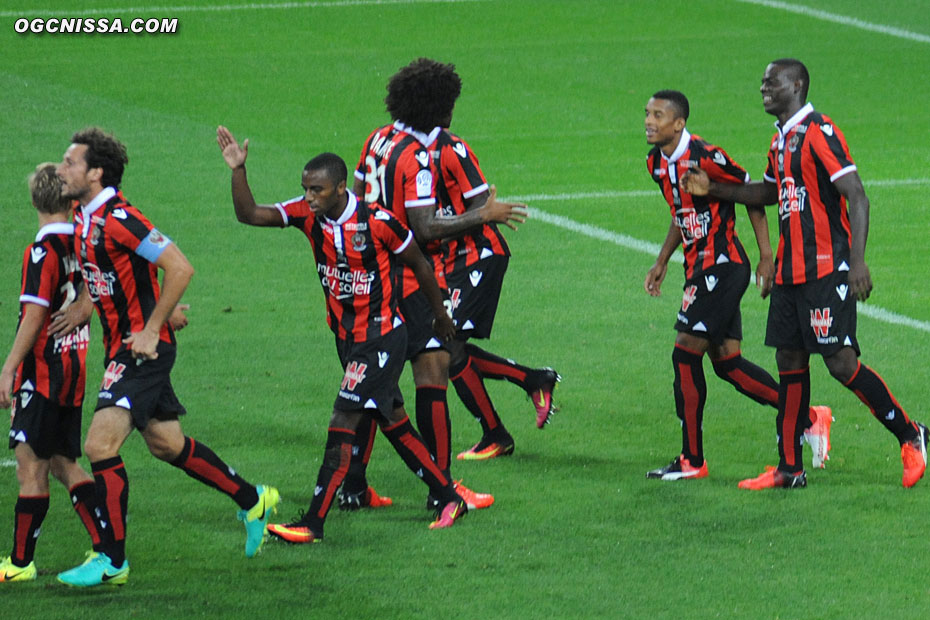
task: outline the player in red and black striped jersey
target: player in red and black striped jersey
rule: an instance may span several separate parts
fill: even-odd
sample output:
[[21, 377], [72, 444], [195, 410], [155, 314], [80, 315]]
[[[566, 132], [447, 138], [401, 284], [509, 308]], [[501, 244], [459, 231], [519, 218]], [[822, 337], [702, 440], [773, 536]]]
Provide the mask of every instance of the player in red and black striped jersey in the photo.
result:
[[[128, 580], [129, 566], [125, 557], [126, 517], [129, 481], [119, 450], [134, 428], [139, 430], [152, 455], [184, 471], [187, 475], [230, 496], [240, 506], [239, 518], [246, 524], [246, 557], [253, 557], [260, 548], [268, 515], [279, 499], [276, 488], [250, 485], [205, 445], [184, 435], [178, 418], [186, 412], [174, 393], [169, 376], [177, 350], [169, 320], [194, 272], [182, 252], [125, 199], [118, 189], [128, 157], [124, 146], [116, 138], [95, 127], [76, 132], [56, 172], [62, 181], [62, 196], [77, 200], [75, 236], [76, 252], [86, 284], [77, 301], [53, 320], [52, 333], [90, 315], [92, 302], [98, 312], [103, 328], [106, 369], [85, 446], [95, 479], [100, 521], [107, 524], [101, 550], [85, 563], [57, 576], [65, 584], [88, 587], [109, 583], [123, 584]], [[162, 286], [158, 285], [157, 270], [164, 271]]]
[[[551, 393], [560, 377], [552, 368], [533, 369], [489, 352], [467, 341], [472, 338], [489, 338], [491, 333], [510, 253], [508, 245], [495, 222], [488, 222], [446, 240], [440, 253], [433, 256], [436, 266], [444, 272], [450, 295], [451, 307], [458, 331], [455, 343], [451, 345], [450, 377], [459, 397], [482, 427], [483, 435], [477, 444], [457, 455], [460, 460], [483, 460], [513, 453], [514, 442], [499, 416], [484, 385], [484, 378], [503, 379], [522, 387], [536, 407], [536, 428], [544, 428], [554, 410]], [[438, 194], [441, 216], [448, 218], [462, 216], [485, 205], [492, 193], [474, 153], [463, 139], [444, 128], [437, 139], [432, 153], [439, 172]]]
[[794, 59], [779, 59], [767, 65], [760, 89], [765, 110], [777, 118], [776, 133], [769, 146], [767, 169], [762, 182], [739, 185], [715, 182], [698, 173], [683, 180], [690, 191], [751, 204], [777, 204], [780, 230], [775, 279], [769, 311], [766, 344], [776, 348], [776, 361], [780, 372], [778, 430], [780, 462], [778, 468], [739, 483], [743, 489], [802, 486], [805, 478], [801, 462], [800, 423], [810, 399], [809, 354], [820, 353], [831, 375], [854, 393], [900, 444], [903, 468], [902, 485], [909, 488], [917, 483], [926, 470], [927, 427], [910, 419], [879, 375], [858, 360], [859, 348], [856, 336], [856, 301], [866, 301], [873, 286], [864, 256], [868, 229], [869, 202], [841, 131], [828, 116], [818, 113], [806, 99], [810, 80], [806, 66]]
[[[524, 205], [498, 202], [493, 189], [483, 207], [455, 217], [440, 217], [437, 211], [436, 188], [438, 173], [431, 152], [444, 127], [451, 122], [452, 109], [461, 89], [461, 82], [452, 65], [421, 58], [404, 67], [389, 79], [385, 103], [394, 123], [376, 129], [365, 142], [356, 170], [353, 191], [367, 202], [377, 201], [409, 226], [419, 244], [430, 252], [438, 251], [439, 240], [460, 235], [472, 228], [488, 222], [523, 222], [525, 215]], [[450, 447], [446, 392], [449, 376], [449, 353], [432, 334], [424, 301], [405, 276], [400, 309], [408, 323], [408, 352], [416, 388], [416, 420], [425, 441], [434, 450], [441, 465], [447, 464]], [[346, 482], [346, 494], [356, 494], [367, 486], [363, 474], [367, 452], [359, 449], [363, 461], [353, 463], [353, 472]], [[359, 434], [359, 447], [367, 445], [367, 437]], [[442, 269], [436, 275], [442, 277]]]
[[[736, 233], [734, 202], [706, 196], [695, 196], [683, 191], [680, 180], [691, 169], [702, 169], [711, 179], [728, 183], [748, 183], [749, 175], [722, 149], [689, 132], [686, 127], [690, 106], [685, 94], [674, 90], [663, 90], [654, 94], [646, 104], [645, 126], [647, 142], [653, 146], [647, 157], [647, 168], [670, 208], [671, 218], [668, 233], [654, 265], [648, 271], [644, 284], [645, 291], [652, 296], [659, 296], [669, 260], [676, 249], [683, 246], [685, 279], [683, 299], [675, 325], [677, 334], [672, 356], [676, 412], [682, 427], [682, 452], [668, 465], [648, 472], [646, 477], [667, 480], [685, 480], [705, 477], [708, 472], [703, 452], [703, 415], [707, 391], [703, 368], [703, 355], [708, 354], [717, 375], [756, 402], [778, 408], [778, 384], [769, 373], [741, 355], [742, 325], [739, 305], [750, 278], [749, 259]], [[760, 259], [757, 268], [757, 283], [769, 283], [774, 269], [764, 210], [755, 207], [747, 209], [759, 247]], [[818, 408], [810, 417], [824, 416], [819, 425], [807, 433], [808, 439], [823, 451], [815, 451], [815, 466], [823, 466], [828, 440], [830, 414], [828, 408]]]
[[24, 252], [19, 320], [14, 342], [0, 373], [0, 409], [13, 407], [9, 445], [16, 457], [19, 492], [14, 511], [13, 552], [0, 562], [0, 582], [34, 580], [37, 574], [33, 558], [40, 529], [49, 507], [49, 473], [53, 474], [68, 489], [75, 509], [90, 534], [95, 550], [100, 544], [100, 533], [93, 515], [97, 505], [93, 479], [75, 460], [80, 456], [81, 410], [84, 395], [86, 360], [89, 328], [86, 322], [58, 338], [48, 333], [51, 313], [70, 306], [82, 286], [80, 269], [74, 253], [73, 226], [68, 220], [71, 203], [61, 197], [61, 184], [55, 173], [55, 163], [39, 164], [29, 180], [32, 203], [38, 213], [39, 231], [35, 240]]
[[393, 271], [401, 264], [410, 268], [432, 311], [436, 336], [448, 341], [455, 330], [445, 311], [442, 295], [428, 263], [415, 243], [411, 232], [388, 211], [367, 205], [346, 188], [347, 169], [341, 157], [326, 152], [310, 160], [302, 172], [303, 197], [272, 205], [257, 205], [246, 179], [247, 140], [241, 147], [227, 128], [222, 126], [217, 129], [217, 141], [232, 172], [232, 201], [239, 221], [253, 226], [296, 227], [306, 235], [312, 247], [328, 310], [328, 316], [345, 374], [334, 404], [323, 461], [318, 474], [315, 493], [303, 518], [291, 524], [270, 524], [269, 532], [290, 542], [307, 543], [322, 541], [325, 518], [348, 471], [357, 427], [375, 419], [403, 461], [428, 485], [431, 494], [441, 499], [442, 509], [430, 528], [449, 527], [468, 508], [456, 493], [447, 469], [439, 467], [406, 415], [398, 383], [405, 359], [406, 326], [398, 310]]

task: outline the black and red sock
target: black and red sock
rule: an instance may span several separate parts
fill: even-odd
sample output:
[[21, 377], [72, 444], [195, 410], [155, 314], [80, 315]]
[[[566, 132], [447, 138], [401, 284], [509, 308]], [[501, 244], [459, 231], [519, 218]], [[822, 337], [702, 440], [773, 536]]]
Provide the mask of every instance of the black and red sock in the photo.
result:
[[451, 455], [451, 430], [449, 412], [447, 400], [447, 388], [443, 386], [418, 386], [416, 390], [416, 403], [415, 401], [417, 427], [423, 440], [430, 452], [436, 459], [437, 464], [441, 470], [449, 470]]
[[810, 377], [809, 366], [800, 370], [780, 371], [778, 411], [776, 422], [778, 434], [779, 464], [778, 468], [783, 471], [796, 473], [803, 470], [801, 440], [803, 433], [804, 423], [807, 418], [810, 402]]
[[189, 476], [201, 482], [230, 496], [241, 509], [249, 509], [257, 503], [258, 497], [256, 488], [247, 482], [240, 476], [206, 445], [196, 441], [190, 437], [185, 437], [181, 454], [175, 459], [169, 463], [182, 470]]
[[103, 552], [109, 556], [114, 566], [121, 566], [125, 560], [126, 516], [128, 507], [129, 483], [124, 464], [120, 456], [90, 463], [96, 487], [98, 521], [102, 539], [100, 547]]
[[849, 389], [869, 408], [873, 416], [902, 443], [913, 440], [917, 437], [917, 431], [906, 413], [897, 401], [883, 380], [877, 373], [867, 366], [858, 361], [858, 367], [852, 378], [844, 385]]
[[675, 345], [672, 356], [674, 371], [674, 391], [677, 415], [682, 424], [682, 453], [694, 467], [700, 467], [704, 462], [702, 430], [704, 408], [707, 392], [702, 362], [703, 355]]
[[738, 352], [729, 357], [712, 361], [715, 374], [729, 383], [738, 391], [758, 403], [776, 408], [778, 407], [778, 382], [767, 371], [746, 359]]
[[97, 504], [96, 486], [93, 480], [89, 480], [76, 484], [69, 489], [69, 495], [74, 509], [91, 538], [93, 551], [101, 551], [102, 538], [99, 521], [97, 519]]
[[13, 550], [11, 556], [12, 563], [19, 567], [26, 567], [33, 561], [35, 549], [41, 527], [49, 507], [49, 494], [37, 496], [19, 496], [15, 505], [14, 536]]
[[313, 497], [303, 521], [316, 535], [322, 536], [326, 517], [331, 507], [337, 490], [342, 483], [349, 469], [353, 445], [355, 441], [355, 431], [348, 429], [329, 427], [323, 462], [319, 470]]
[[367, 474], [367, 466], [370, 460], [376, 435], [377, 422], [374, 416], [365, 415], [356, 428], [349, 468], [343, 482], [343, 488], [346, 493], [357, 494], [366, 491], [368, 487]]
[[468, 358], [461, 368], [450, 368], [450, 377], [457, 394], [462, 402], [473, 416], [480, 422], [484, 436], [488, 436], [499, 429], [503, 429], [503, 424], [493, 405], [485, 387], [482, 376], [472, 363], [472, 359]]
[[520, 387], [525, 391], [529, 391], [538, 388], [529, 381], [532, 377], [533, 369], [519, 364], [512, 360], [498, 356], [468, 342], [465, 346], [465, 351], [475, 369], [485, 378], [508, 381]]
[[441, 499], [444, 503], [452, 501], [457, 498], [448, 470], [441, 470], [419, 435], [410, 422], [408, 416], [404, 419], [389, 426], [383, 426], [382, 430], [408, 468], [426, 483], [430, 490], [430, 494], [435, 498]]

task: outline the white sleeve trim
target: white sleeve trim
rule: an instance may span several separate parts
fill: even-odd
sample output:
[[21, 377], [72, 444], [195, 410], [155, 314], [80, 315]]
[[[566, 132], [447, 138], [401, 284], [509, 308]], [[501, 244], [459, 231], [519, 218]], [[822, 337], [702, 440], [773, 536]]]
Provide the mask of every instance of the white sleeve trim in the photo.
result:
[[354, 173], [354, 177], [359, 180], [365, 180], [365, 175], [360, 171], [355, 169]]
[[41, 306], [47, 308], [51, 307], [49, 301], [35, 296], [27, 295], [21, 295], [19, 299], [20, 303], [29, 303]]
[[465, 199], [467, 199], [486, 191], [489, 187], [487, 183], [485, 183], [469, 191], [462, 194]]
[[776, 183], [777, 181], [776, 179], [771, 177], [768, 174], [764, 174], [763, 176], [764, 180], [772, 183]]
[[403, 252], [409, 245], [413, 239], [413, 233], [409, 230], [407, 238], [399, 248], [393, 251], [395, 255]]
[[287, 227], [288, 225], [289, 219], [287, 214], [281, 203], [275, 203], [274, 206], [278, 211], [282, 219], [282, 227]]
[[435, 204], [436, 202], [435, 198], [427, 198], [425, 199], [413, 200], [405, 201], [405, 207], [415, 207], [430, 206]]
[[857, 170], [857, 165], [851, 165], [842, 169], [835, 173], [830, 177], [830, 181], [833, 182], [837, 179], [849, 173]]

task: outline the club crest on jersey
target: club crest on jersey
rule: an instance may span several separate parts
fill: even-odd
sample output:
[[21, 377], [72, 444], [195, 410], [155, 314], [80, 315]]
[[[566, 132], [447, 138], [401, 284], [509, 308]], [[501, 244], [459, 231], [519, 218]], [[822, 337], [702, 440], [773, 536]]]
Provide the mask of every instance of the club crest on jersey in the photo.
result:
[[819, 342], [826, 340], [833, 322], [833, 318], [831, 315], [831, 308], [810, 309], [810, 324]]
[[341, 389], [345, 390], [354, 391], [357, 385], [363, 381], [365, 377], [365, 372], [367, 369], [367, 364], [352, 361], [346, 368], [345, 374], [341, 384]]
[[113, 384], [117, 382], [121, 379], [126, 368], [124, 364], [119, 363], [111, 360], [105, 371], [101, 387], [102, 390], [109, 390]]
[[47, 251], [41, 247], [31, 247], [31, 259], [33, 264], [37, 264], [42, 261], [47, 254]]
[[788, 142], [787, 146], [789, 151], [793, 153], [797, 151], [796, 150], [800, 140], [799, 136], [795, 132], [791, 137]]
[[433, 188], [433, 178], [431, 172], [428, 170], [420, 170], [416, 176], [416, 190], [418, 198], [427, 198], [432, 196]]
[[692, 284], [684, 289], [682, 300], [681, 308], [683, 312], [687, 312], [688, 308], [693, 304], [696, 299], [696, 294], [698, 287]]
[[95, 246], [97, 245], [99, 241], [102, 234], [102, 229], [95, 225], [92, 229], [90, 234], [89, 243], [90, 245]]
[[458, 142], [453, 145], [454, 151], [458, 154], [460, 158], [467, 158], [467, 152], [464, 144]]
[[352, 246], [354, 251], [358, 252], [362, 252], [366, 249], [365, 236], [361, 233], [358, 232], [352, 235], [351, 240]]

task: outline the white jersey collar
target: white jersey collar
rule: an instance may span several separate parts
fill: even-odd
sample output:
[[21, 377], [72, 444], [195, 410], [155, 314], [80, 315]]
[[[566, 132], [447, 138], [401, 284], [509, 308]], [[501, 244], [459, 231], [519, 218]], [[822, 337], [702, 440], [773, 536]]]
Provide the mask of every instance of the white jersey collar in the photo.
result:
[[64, 222], [54, 222], [43, 226], [39, 231], [34, 241], [39, 242], [46, 236], [56, 234], [74, 234], [74, 226], [72, 223]]
[[399, 121], [395, 121], [393, 125], [398, 130], [406, 132], [416, 138], [423, 146], [428, 147], [436, 141], [442, 129], [441, 127], [434, 127], [432, 131], [428, 134], [419, 131]]
[[666, 157], [664, 153], [663, 154], [660, 148], [660, 153], [662, 153], [662, 157], [667, 160], [670, 164], [678, 161], [683, 155], [687, 151], [689, 143], [690, 143], [691, 135], [686, 128], [684, 128], [679, 142], [671, 157]]
[[82, 208], [82, 212], [86, 217], [91, 215], [104, 204], [114, 196], [116, 195], [117, 191], [114, 187], [108, 186], [95, 196], [87, 205]]

